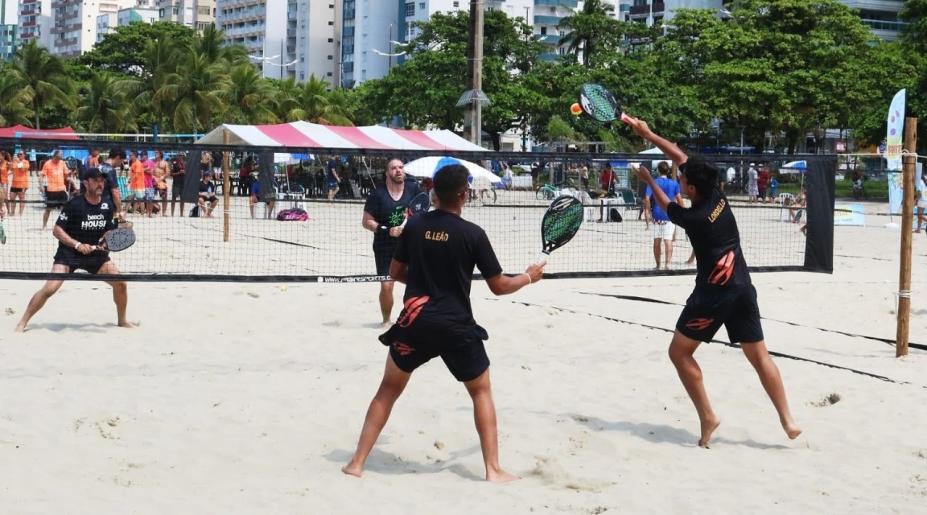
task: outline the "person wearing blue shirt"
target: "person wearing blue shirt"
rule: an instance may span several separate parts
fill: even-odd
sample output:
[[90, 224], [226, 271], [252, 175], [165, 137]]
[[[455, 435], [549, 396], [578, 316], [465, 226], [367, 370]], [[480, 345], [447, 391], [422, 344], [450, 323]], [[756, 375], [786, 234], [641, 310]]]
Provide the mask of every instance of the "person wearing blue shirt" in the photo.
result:
[[[667, 214], [657, 203], [652, 201], [653, 191], [648, 184], [645, 194], [644, 201], [645, 212], [649, 223], [652, 223], [653, 245], [653, 252], [657, 269], [661, 269], [661, 252], [663, 255], [663, 268], [668, 270], [672, 258], [675, 227]], [[683, 204], [678, 183], [669, 177], [670, 167], [666, 161], [658, 163], [657, 169], [659, 177], [655, 181], [656, 185], [661, 189], [666, 196], [679, 204]]]

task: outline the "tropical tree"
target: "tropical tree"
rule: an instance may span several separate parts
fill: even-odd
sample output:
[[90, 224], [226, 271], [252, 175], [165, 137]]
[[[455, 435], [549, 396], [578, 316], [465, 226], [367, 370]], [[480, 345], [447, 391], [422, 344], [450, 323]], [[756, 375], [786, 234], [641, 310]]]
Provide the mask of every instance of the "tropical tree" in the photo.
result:
[[153, 73], [149, 67], [148, 50], [152, 41], [165, 41], [175, 48], [182, 48], [193, 43], [197, 36], [195, 30], [182, 24], [158, 21], [153, 23], [132, 23], [116, 27], [114, 31], [107, 34], [88, 52], [75, 59], [77, 63], [94, 70], [103, 69], [128, 75], [143, 76]]
[[159, 88], [153, 98], [154, 102], [164, 102], [168, 106], [168, 112], [173, 112], [172, 122], [174, 130], [192, 130], [196, 132], [209, 128], [215, 115], [222, 111], [224, 92], [231, 82], [224, 70], [224, 62], [220, 63], [211, 62], [208, 56], [199, 53], [192, 45], [177, 55], [180, 59], [176, 70], [166, 75], [164, 79], [164, 85]]
[[230, 77], [230, 84], [224, 94], [226, 109], [223, 117], [226, 122], [246, 124], [251, 123], [274, 123], [278, 121], [275, 111], [276, 104], [275, 100], [274, 89], [270, 82], [262, 77], [255, 67], [249, 64], [239, 64], [233, 68]]
[[81, 88], [79, 103], [80, 107], [75, 110], [74, 117], [82, 124], [83, 128], [90, 132], [106, 133], [130, 131], [138, 130], [134, 119], [131, 115], [132, 107], [132, 101], [127, 97], [131, 84], [127, 79], [121, 78], [105, 71], [100, 71], [92, 75], [90, 81]]
[[598, 49], [601, 41], [616, 33], [620, 33], [620, 23], [612, 18], [611, 14], [615, 7], [600, 0], [586, 0], [580, 11], [562, 19], [558, 27], [563, 34], [559, 41], [559, 45], [566, 46], [569, 53], [577, 57], [584, 66], [592, 66], [592, 57]]
[[0, 126], [9, 126], [18, 124], [29, 125], [33, 113], [31, 109], [31, 93], [24, 88], [17, 75], [11, 72], [9, 65], [3, 65], [0, 69]]
[[249, 63], [249, 59], [247, 51], [244, 46], [238, 45], [225, 45], [225, 31], [216, 28], [215, 24], [209, 24], [202, 33], [195, 38], [195, 47], [196, 51], [205, 57], [211, 63], [217, 63], [221, 61], [225, 61], [228, 67]]
[[329, 83], [311, 74], [307, 81], [298, 85], [296, 93], [297, 104], [292, 106], [285, 116], [286, 120], [300, 120], [329, 125], [343, 125], [348, 126], [353, 125], [347, 97], [343, 94], [329, 91]]
[[41, 129], [41, 111], [61, 107], [70, 107], [74, 104], [70, 94], [73, 88], [72, 82], [66, 71], [61, 59], [52, 55], [44, 48], [38, 45], [36, 40], [31, 40], [16, 51], [12, 60], [13, 66], [12, 72], [31, 98], [31, 103], [34, 119], [34, 128]]

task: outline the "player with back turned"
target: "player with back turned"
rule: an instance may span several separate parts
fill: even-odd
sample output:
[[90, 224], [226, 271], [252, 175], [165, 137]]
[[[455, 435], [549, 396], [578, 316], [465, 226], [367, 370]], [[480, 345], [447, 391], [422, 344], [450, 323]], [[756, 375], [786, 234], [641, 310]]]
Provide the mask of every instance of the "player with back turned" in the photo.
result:
[[406, 284], [404, 308], [395, 324], [378, 339], [389, 348], [384, 375], [378, 391], [369, 406], [355, 454], [343, 470], [346, 474], [361, 476], [364, 464], [390, 414], [393, 405], [404, 389], [415, 369], [439, 355], [456, 379], [464, 384], [473, 401], [474, 415], [488, 481], [501, 482], [517, 479], [499, 466], [496, 419], [489, 374], [489, 362], [483, 342], [489, 335], [473, 318], [470, 300], [471, 280], [474, 268], [478, 268], [494, 295], [510, 294], [542, 278], [543, 264], [533, 264], [522, 274], [512, 277], [504, 275], [486, 233], [478, 226], [461, 218], [461, 208], [467, 202], [469, 172], [460, 164], [444, 166], [434, 174], [434, 191], [437, 196], [437, 209], [410, 219], [399, 240], [389, 271], [392, 278]]
[[779, 416], [781, 425], [790, 439], [796, 438], [801, 432], [791, 415], [780, 374], [765, 346], [755, 288], [752, 284], [741, 246], [736, 221], [726, 196], [718, 189], [719, 180], [718, 171], [701, 156], [688, 156], [674, 144], [654, 133], [644, 121], [629, 116], [626, 121], [638, 135], [657, 146], [680, 167], [680, 187], [692, 201], [691, 208], [685, 208], [674, 202], [658, 187], [648, 171], [642, 167], [638, 168], [638, 177], [652, 188], [654, 200], [668, 215], [672, 222], [686, 230], [697, 259], [696, 285], [679, 318], [669, 350], [669, 355], [697, 411], [701, 426], [700, 446], [707, 446], [713, 433], [720, 424], [720, 419], [713, 410], [703, 383], [702, 372], [693, 355], [700, 343], [710, 341], [721, 326], [725, 324], [731, 343], [740, 343], [746, 357], [756, 371]]

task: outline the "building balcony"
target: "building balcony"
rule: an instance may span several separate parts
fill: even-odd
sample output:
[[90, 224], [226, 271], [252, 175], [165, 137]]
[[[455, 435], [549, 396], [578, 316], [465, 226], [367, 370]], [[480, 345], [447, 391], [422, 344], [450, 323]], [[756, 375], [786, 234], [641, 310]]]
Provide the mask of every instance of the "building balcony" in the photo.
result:
[[[644, 4], [642, 5], [637, 5], [631, 6], [630, 11], [631, 16], [636, 15], [649, 14], [651, 11], [651, 4]], [[652, 6], [652, 12], [656, 14], [657, 13], [662, 13], [665, 9], [665, 2], [654, 2]]]
[[535, 0], [534, 3], [535, 6], [546, 6], [555, 7], [560, 6], [567, 7], [572, 9], [576, 9], [578, 5], [578, 0]]
[[558, 26], [563, 17], [556, 16], [538, 15], [534, 15], [534, 24], [539, 25]]

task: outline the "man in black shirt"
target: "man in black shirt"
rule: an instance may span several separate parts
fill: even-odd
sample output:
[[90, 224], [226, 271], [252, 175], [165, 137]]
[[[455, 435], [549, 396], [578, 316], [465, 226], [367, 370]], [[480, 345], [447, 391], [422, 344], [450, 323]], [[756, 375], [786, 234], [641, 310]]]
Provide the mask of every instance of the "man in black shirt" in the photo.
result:
[[700, 342], [711, 340], [721, 325], [725, 325], [731, 343], [739, 343], [745, 355], [756, 371], [779, 416], [781, 425], [790, 439], [796, 438], [801, 432], [791, 416], [781, 377], [765, 346], [755, 288], [752, 284], [739, 239], [739, 234], [734, 216], [726, 197], [718, 188], [718, 171], [701, 156], [688, 156], [674, 144], [652, 132], [645, 122], [629, 116], [628, 123], [637, 134], [658, 147], [679, 166], [681, 190], [692, 200], [692, 207], [687, 209], [672, 201], [655, 183], [648, 170], [638, 167], [638, 177], [652, 188], [654, 200], [666, 212], [673, 223], [685, 229], [697, 260], [696, 286], [678, 320], [669, 355], [697, 411], [701, 426], [700, 446], [707, 446], [720, 420], [713, 410], [703, 383], [701, 370], [693, 356]]
[[489, 334], [473, 320], [469, 296], [474, 267], [479, 269], [492, 292], [497, 295], [509, 294], [541, 279], [544, 264], [533, 264], [522, 274], [510, 277], [503, 274], [486, 234], [480, 227], [461, 218], [461, 208], [467, 202], [469, 172], [461, 165], [449, 165], [436, 172], [434, 182], [439, 208], [410, 220], [404, 229], [390, 267], [390, 276], [406, 285], [403, 310], [395, 325], [378, 338], [390, 348], [382, 382], [369, 407], [355, 454], [342, 471], [347, 474], [361, 476], [364, 463], [388, 418], [393, 405], [407, 384], [413, 370], [438, 355], [457, 380], [463, 382], [471, 397], [488, 481], [501, 482], [517, 479], [499, 466], [495, 412], [491, 391], [488, 360], [483, 343]]
[[199, 212], [200, 216], [208, 217], [212, 217], [212, 213], [218, 203], [218, 199], [216, 193], [216, 185], [212, 181], [212, 176], [210, 172], [204, 172], [201, 183], [199, 184], [198, 203]]
[[[104, 188], [107, 183], [106, 175], [98, 168], [90, 168], [84, 176], [85, 194], [69, 201], [60, 213], [52, 234], [59, 242], [51, 273], [68, 274], [80, 268], [92, 274], [119, 274], [118, 269], [110, 259], [107, 251], [101, 249], [98, 245], [105, 233], [115, 227], [114, 217], [116, 213], [114, 200]], [[42, 308], [49, 298], [58, 291], [63, 283], [62, 279], [53, 279], [48, 281], [31, 299], [15, 330], [19, 332], [24, 331], [31, 317]], [[133, 327], [134, 325], [126, 320], [127, 288], [124, 281], [106, 281], [113, 287], [113, 298], [117, 308], [117, 324], [121, 327]]]
[[[374, 233], [373, 248], [377, 275], [384, 276], [389, 274], [390, 262], [401, 234], [407, 208], [411, 200], [420, 191], [417, 184], [405, 180], [404, 166], [401, 160], [393, 159], [388, 162], [385, 183], [377, 187], [366, 199], [362, 221], [363, 227]], [[383, 326], [389, 326], [393, 302], [393, 281], [381, 281], [379, 300]]]

